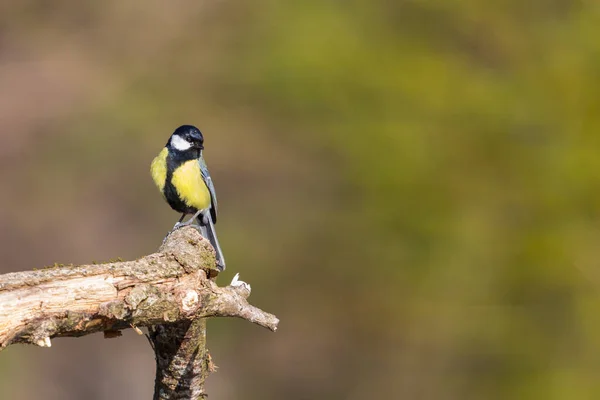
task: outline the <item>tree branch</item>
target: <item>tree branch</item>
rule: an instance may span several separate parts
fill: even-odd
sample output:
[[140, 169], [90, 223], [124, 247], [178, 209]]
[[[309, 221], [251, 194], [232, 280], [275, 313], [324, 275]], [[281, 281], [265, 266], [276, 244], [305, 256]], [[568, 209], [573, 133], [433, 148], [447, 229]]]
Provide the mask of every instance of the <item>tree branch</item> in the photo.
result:
[[237, 280], [237, 275], [228, 287], [218, 287], [210, 277], [216, 276], [214, 251], [208, 242], [191, 226], [174, 231], [157, 252], [134, 261], [75, 266], [56, 265], [38, 270], [0, 275], [0, 350], [13, 343], [29, 343], [50, 348], [52, 337], [81, 336], [100, 331], [111, 333], [133, 327], [148, 327], [157, 359], [157, 382], [155, 399], [191, 399], [203, 396], [203, 383], [209, 368], [208, 355], [205, 345], [205, 317], [221, 316], [242, 318], [275, 332], [279, 321], [275, 316], [250, 305], [246, 300], [250, 293], [250, 285]]

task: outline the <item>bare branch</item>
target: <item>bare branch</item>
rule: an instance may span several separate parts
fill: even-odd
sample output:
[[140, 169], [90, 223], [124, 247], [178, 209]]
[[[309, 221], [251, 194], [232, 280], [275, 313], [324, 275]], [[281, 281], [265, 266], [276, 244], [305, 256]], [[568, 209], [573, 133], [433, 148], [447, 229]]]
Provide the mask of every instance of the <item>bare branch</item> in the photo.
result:
[[232, 286], [218, 287], [208, 276], [216, 276], [214, 252], [208, 241], [202, 238], [194, 228], [189, 227], [178, 230], [171, 234], [158, 252], [133, 261], [108, 263], [96, 265], [67, 266], [57, 265], [38, 270], [0, 275], [0, 350], [13, 343], [30, 343], [44, 347], [51, 347], [51, 337], [80, 336], [100, 331], [117, 331], [130, 328], [188, 322], [200, 318], [216, 316], [238, 317], [275, 331], [279, 320], [274, 316], [250, 305], [246, 300], [251, 291], [249, 285], [234, 281]]

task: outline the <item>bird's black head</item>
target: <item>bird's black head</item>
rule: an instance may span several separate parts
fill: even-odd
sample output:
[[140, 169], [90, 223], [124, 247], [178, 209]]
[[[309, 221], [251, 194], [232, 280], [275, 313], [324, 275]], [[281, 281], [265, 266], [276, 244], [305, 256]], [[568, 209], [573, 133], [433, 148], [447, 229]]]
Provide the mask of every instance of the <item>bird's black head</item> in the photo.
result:
[[204, 141], [203, 136], [199, 129], [190, 125], [182, 125], [175, 130], [169, 139], [167, 146], [173, 150], [179, 152], [185, 152], [190, 151], [199, 152], [204, 148], [203, 143]]

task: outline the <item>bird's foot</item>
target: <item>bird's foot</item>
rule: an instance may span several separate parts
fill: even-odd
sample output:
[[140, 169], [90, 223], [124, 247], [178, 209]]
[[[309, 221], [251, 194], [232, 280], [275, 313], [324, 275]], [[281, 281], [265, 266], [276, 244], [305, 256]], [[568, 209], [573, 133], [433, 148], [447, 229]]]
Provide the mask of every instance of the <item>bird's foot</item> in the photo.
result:
[[[163, 244], [164, 244], [169, 235], [173, 233], [175, 231], [181, 228], [188, 226], [199, 226], [195, 222], [201, 213], [202, 215], [202, 211], [198, 211], [198, 212], [191, 217], [191, 218], [186, 221], [181, 222], [181, 220], [175, 223], [172, 229], [168, 232], [163, 240]], [[203, 223], [204, 221], [204, 213], [203, 215]], [[183, 215], [182, 218], [183, 220]]]
[[[202, 211], [197, 211], [191, 218], [186, 221], [182, 222], [180, 221], [176, 223], [175, 224], [171, 232], [186, 226], [195, 225], [196, 218], [198, 218], [202, 213]], [[203, 220], [204, 222], [204, 218], [203, 216]]]
[[171, 231], [172, 232], [179, 229], [193, 224], [194, 220], [192, 219], [190, 219], [190, 220], [182, 222], [176, 222]]

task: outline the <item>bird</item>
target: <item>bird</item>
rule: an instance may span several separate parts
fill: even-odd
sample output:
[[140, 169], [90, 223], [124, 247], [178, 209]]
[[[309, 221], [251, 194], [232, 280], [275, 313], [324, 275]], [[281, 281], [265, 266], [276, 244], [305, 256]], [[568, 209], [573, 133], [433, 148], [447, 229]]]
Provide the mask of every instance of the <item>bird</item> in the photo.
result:
[[[164, 147], [151, 163], [150, 170], [154, 183], [172, 209], [183, 214], [172, 230], [193, 224], [197, 220], [200, 233], [204, 237], [209, 240], [215, 250], [216, 256], [217, 268], [221, 271], [225, 270], [225, 260], [218, 241], [215, 229], [218, 208], [215, 188], [203, 156], [204, 144], [204, 136], [197, 127], [190, 125], [182, 125], [173, 132]], [[188, 214], [194, 214], [189, 220], [183, 221]]]

